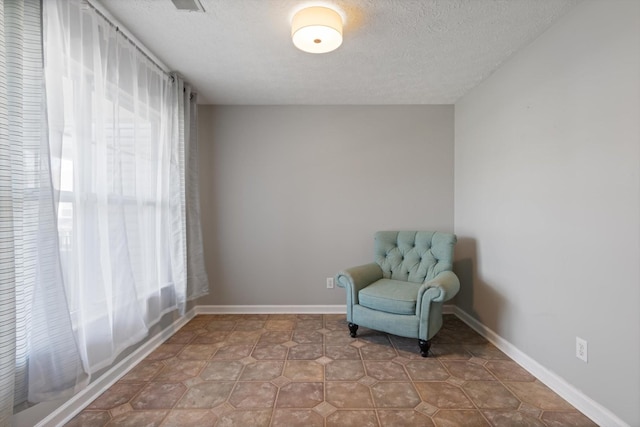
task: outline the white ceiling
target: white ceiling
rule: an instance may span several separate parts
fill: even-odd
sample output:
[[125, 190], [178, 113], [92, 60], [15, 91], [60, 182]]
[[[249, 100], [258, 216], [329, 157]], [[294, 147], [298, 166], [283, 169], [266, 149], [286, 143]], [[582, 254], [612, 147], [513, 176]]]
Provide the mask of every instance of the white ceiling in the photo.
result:
[[[340, 0], [318, 1], [274, 0], [201, 0], [206, 13], [178, 11], [170, 0], [100, 0], [102, 5], [169, 68], [182, 74], [199, 91], [199, 102], [206, 104], [373, 104], [452, 104], [489, 75], [507, 58], [537, 37], [580, 0]], [[309, 5], [333, 6], [344, 16], [344, 43], [335, 52], [318, 55], [304, 53], [293, 46], [290, 36], [290, 20], [296, 10]]]

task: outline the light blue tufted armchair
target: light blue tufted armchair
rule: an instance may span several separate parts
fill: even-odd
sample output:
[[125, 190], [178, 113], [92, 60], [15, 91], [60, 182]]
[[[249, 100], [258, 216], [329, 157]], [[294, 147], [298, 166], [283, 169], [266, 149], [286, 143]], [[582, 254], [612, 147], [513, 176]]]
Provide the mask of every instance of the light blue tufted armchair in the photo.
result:
[[355, 338], [359, 325], [373, 329], [404, 337], [417, 338], [422, 356], [427, 357], [433, 336], [439, 331], [442, 325], [442, 304], [456, 295], [460, 287], [458, 278], [452, 271], [454, 245], [457, 237], [451, 233], [420, 231], [382, 231], [375, 234], [375, 263], [349, 268], [338, 273], [336, 279], [337, 285], [346, 289], [347, 307], [347, 317], [351, 337]]

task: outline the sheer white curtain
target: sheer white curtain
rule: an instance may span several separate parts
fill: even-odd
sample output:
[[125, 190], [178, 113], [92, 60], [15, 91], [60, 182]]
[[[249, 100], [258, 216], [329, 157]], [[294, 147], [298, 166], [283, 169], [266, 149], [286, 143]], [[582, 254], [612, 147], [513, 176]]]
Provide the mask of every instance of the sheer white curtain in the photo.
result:
[[0, 357], [0, 425], [10, 425], [13, 407], [28, 400], [34, 402], [72, 394], [87, 382], [88, 377], [84, 374], [72, 328], [61, 275], [56, 226], [56, 215], [51, 182], [48, 147], [46, 135], [42, 67], [41, 22], [40, 2], [28, 0], [0, 0]]
[[[197, 146], [195, 142], [195, 96], [180, 78], [165, 75], [82, 0], [45, 0], [46, 17], [42, 20], [39, 0], [0, 0], [0, 350], [0, 425], [8, 425], [15, 405], [71, 395], [88, 383], [89, 374], [110, 363], [122, 349], [147, 335], [148, 327], [168, 310], [183, 309], [186, 301], [207, 293], [208, 284], [204, 269], [197, 194]], [[41, 23], [45, 31], [47, 99], [45, 103]]]
[[187, 299], [195, 299], [208, 293], [209, 285], [204, 262], [200, 215], [199, 178], [197, 132], [197, 95], [189, 85], [185, 85], [179, 77], [178, 83], [183, 87], [183, 110], [181, 114], [181, 135], [184, 140], [186, 155], [185, 163], [186, 183], [186, 215], [187, 237], [187, 270], [188, 274], [187, 291]]
[[83, 0], [45, 0], [45, 65], [52, 158], [56, 165], [54, 185], [58, 195], [58, 226], [64, 278], [73, 323], [88, 370], [92, 372], [110, 364], [121, 350], [145, 337], [150, 326], [169, 310], [184, 309], [185, 301], [195, 294], [187, 292], [187, 257], [185, 153], [183, 87], [182, 81], [163, 72], [113, 26]]

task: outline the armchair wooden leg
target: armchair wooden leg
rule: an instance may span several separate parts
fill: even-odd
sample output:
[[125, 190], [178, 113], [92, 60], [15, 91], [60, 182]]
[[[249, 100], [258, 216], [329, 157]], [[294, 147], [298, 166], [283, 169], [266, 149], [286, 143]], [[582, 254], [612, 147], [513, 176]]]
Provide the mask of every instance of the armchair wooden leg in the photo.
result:
[[428, 352], [431, 346], [431, 340], [419, 340], [419, 345], [422, 358], [423, 357], [428, 357]]
[[356, 335], [358, 329], [358, 325], [350, 322], [349, 321], [348, 325], [351, 337], [355, 339]]

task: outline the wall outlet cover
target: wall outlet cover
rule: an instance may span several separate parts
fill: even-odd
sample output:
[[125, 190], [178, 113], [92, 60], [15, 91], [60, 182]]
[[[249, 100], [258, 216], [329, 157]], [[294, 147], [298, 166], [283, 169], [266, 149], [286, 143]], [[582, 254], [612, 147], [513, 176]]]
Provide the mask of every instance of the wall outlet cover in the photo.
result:
[[586, 363], [588, 362], [588, 346], [587, 341], [579, 337], [576, 337], [576, 357], [582, 360]]

